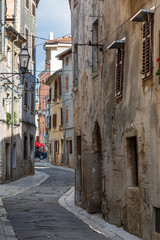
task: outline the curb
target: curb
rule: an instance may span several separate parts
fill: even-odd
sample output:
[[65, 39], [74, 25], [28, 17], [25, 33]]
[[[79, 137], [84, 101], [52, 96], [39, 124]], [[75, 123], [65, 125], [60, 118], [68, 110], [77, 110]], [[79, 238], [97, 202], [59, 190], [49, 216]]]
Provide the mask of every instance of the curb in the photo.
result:
[[141, 239], [123, 230], [123, 228], [119, 228], [114, 225], [112, 225], [107, 222], [103, 219], [101, 214], [88, 214], [87, 211], [75, 205], [74, 200], [74, 187], [73, 187], [63, 195], [59, 200], [59, 204], [71, 212], [84, 222], [89, 225], [89, 227], [98, 233], [103, 235], [107, 237], [111, 240], [141, 240]]

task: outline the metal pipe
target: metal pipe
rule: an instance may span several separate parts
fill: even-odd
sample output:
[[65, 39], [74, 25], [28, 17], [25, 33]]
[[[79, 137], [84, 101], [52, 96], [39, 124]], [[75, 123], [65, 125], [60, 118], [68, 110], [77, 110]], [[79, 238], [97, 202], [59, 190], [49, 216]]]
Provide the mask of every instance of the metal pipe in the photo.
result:
[[14, 3], [14, 27], [16, 30], [16, 18], [17, 4], [17, 0], [15, 0]]
[[2, 18], [1, 25], [2, 23], [1, 32], [2, 30], [1, 35], [1, 53], [2, 55], [0, 61], [2, 61], [4, 59], [5, 55], [5, 0], [2, 0], [2, 5], [1, 12], [2, 10], [1, 14], [2, 12]]

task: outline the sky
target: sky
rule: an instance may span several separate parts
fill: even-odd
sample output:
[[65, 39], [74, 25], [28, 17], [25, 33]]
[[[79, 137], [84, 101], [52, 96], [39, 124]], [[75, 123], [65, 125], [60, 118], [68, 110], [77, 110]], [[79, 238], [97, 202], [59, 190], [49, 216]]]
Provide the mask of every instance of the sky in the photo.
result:
[[36, 45], [43, 44], [41, 45], [36, 47], [36, 59], [37, 65], [36, 63], [37, 72], [36, 76], [37, 75], [42, 71], [44, 70], [45, 66], [45, 51], [43, 50], [43, 46], [45, 42], [45, 41], [49, 40], [49, 32], [53, 32], [55, 38], [70, 34], [71, 32], [70, 10], [68, 0], [40, 0], [37, 10], [37, 21], [36, 36], [39, 37], [47, 39], [45, 40], [37, 38], [36, 39]]

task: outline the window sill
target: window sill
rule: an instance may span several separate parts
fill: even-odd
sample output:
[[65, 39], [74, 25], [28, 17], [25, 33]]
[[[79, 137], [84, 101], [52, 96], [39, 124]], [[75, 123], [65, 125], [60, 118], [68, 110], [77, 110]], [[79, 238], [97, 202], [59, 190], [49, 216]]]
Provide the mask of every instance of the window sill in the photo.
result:
[[149, 77], [144, 79], [142, 79], [142, 83], [144, 86], [149, 84], [150, 85], [154, 84], [153, 83], [153, 76]]
[[24, 106], [24, 108], [23, 108], [26, 112], [27, 110], [27, 106]]

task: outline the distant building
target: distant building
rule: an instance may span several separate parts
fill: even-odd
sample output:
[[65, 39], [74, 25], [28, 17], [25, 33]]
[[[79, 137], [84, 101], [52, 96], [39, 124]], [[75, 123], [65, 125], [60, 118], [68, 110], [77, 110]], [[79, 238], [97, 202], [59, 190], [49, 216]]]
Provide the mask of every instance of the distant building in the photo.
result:
[[62, 65], [62, 107], [63, 131], [64, 159], [64, 165], [72, 167], [74, 167], [74, 132], [73, 113], [73, 109], [72, 90], [72, 86], [73, 88], [72, 81], [72, 50], [73, 49], [69, 48], [57, 56], [57, 58], [63, 62]]
[[48, 156], [51, 163], [56, 165], [60, 165], [64, 163], [63, 152], [64, 154], [63, 145], [63, 133], [62, 114], [62, 94], [61, 81], [62, 71], [58, 70], [52, 74], [46, 81], [46, 86], [47, 84], [50, 88], [50, 99], [49, 97], [50, 105], [50, 125], [49, 142], [50, 144]]
[[[38, 125], [39, 131], [39, 135], [37, 140], [38, 142], [46, 144], [46, 147], [44, 148], [48, 148], [47, 143], [45, 140], [47, 134], [48, 137], [48, 133], [46, 129], [47, 119], [47, 108], [49, 96], [49, 87], [45, 84], [47, 79], [48, 79], [49, 75], [49, 67], [47, 64], [45, 70], [41, 72], [38, 76], [39, 76], [39, 82], [40, 80], [39, 87], [39, 109], [43, 110], [42, 111], [41, 115], [39, 115], [39, 127]], [[45, 135], [45, 139], [44, 137]]]
[[[47, 115], [48, 137], [48, 141], [47, 145], [49, 146], [48, 151], [48, 155], [49, 161], [53, 164], [64, 164], [63, 147], [63, 137], [62, 120], [59, 115], [60, 114], [59, 112], [62, 107], [62, 91], [61, 80], [62, 70], [60, 71], [58, 70], [62, 68], [62, 61], [59, 61], [56, 57], [57, 55], [71, 47], [71, 36], [66, 36], [54, 39], [52, 39], [54, 34], [50, 33], [50, 40], [45, 43], [46, 53], [46, 64], [49, 65], [49, 71], [50, 75], [46, 82], [47, 85], [50, 86], [50, 92], [49, 99], [47, 107], [48, 108]], [[57, 141], [54, 136], [55, 131], [55, 127], [58, 132], [56, 135]], [[56, 120], [56, 127], [54, 126], [53, 128], [53, 121], [55, 123]], [[57, 120], [54, 114], [57, 113]], [[57, 80], [57, 74], [59, 74], [59, 78]], [[60, 134], [59, 136], [58, 138], [58, 134]]]

